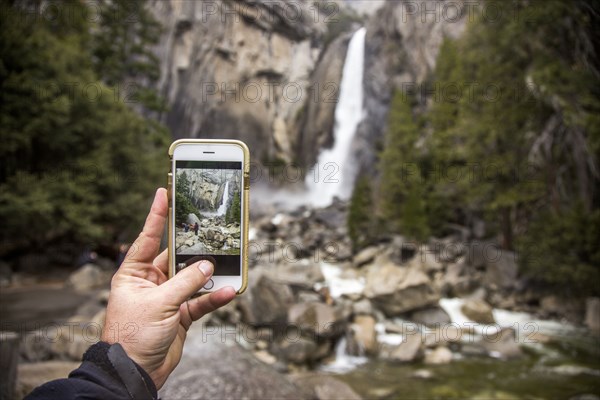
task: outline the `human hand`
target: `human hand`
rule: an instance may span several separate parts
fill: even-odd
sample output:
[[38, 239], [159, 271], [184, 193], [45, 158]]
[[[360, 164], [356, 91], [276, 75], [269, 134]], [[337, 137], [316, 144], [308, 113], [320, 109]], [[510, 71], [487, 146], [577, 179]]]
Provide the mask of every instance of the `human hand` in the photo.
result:
[[160, 188], [156, 193], [151, 209], [141, 233], [130, 249], [118, 271], [112, 279], [102, 340], [109, 343], [120, 343], [128, 355], [149, 374], [158, 389], [162, 387], [169, 375], [180, 361], [186, 333], [192, 322], [230, 302], [236, 295], [235, 289], [231, 287], [223, 288], [211, 294], [188, 300], [195, 293], [203, 287], [213, 273], [213, 265], [206, 260], [190, 265], [168, 281], [168, 256], [167, 249], [158, 255], [159, 248], [167, 215], [168, 205], [166, 189]]

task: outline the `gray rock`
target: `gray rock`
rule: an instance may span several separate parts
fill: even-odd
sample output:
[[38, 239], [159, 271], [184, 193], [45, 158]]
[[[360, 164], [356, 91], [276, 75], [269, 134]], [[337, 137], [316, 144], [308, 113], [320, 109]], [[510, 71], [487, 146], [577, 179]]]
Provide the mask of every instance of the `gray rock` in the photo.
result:
[[484, 278], [484, 283], [490, 285], [494, 284], [502, 288], [509, 288], [515, 285], [518, 273], [517, 257], [515, 252], [504, 250], [500, 250], [500, 252], [489, 256], [486, 261], [486, 270]]
[[313, 288], [316, 283], [324, 282], [324, 277], [319, 265], [313, 262], [309, 262], [307, 259], [295, 262], [289, 262], [280, 264], [272, 271], [271, 276], [274, 280], [285, 283], [286, 284], [308, 288]]
[[484, 336], [483, 340], [481, 343], [487, 351], [489, 355], [495, 358], [508, 359], [522, 356], [522, 352], [519, 346], [519, 344], [516, 338], [515, 331], [511, 328], [504, 328], [496, 334], [491, 334]]
[[379, 254], [380, 250], [378, 246], [369, 246], [358, 253], [353, 259], [353, 263], [355, 267], [360, 267], [364, 265], [373, 261], [375, 257]]
[[288, 312], [288, 323], [304, 332], [321, 337], [329, 337], [337, 335], [341, 333], [345, 324], [345, 317], [340, 310], [329, 305], [321, 303], [299, 303], [292, 306]]
[[314, 373], [303, 373], [305, 374], [293, 375], [291, 378], [295, 383], [301, 387], [308, 389], [312, 398], [320, 400], [360, 400], [361, 398], [349, 385], [331, 376]]
[[316, 355], [318, 347], [316, 342], [310, 339], [303, 337], [291, 337], [283, 340], [275, 345], [275, 353], [285, 360], [297, 364], [302, 364], [316, 359], [315, 355]]
[[451, 362], [453, 357], [452, 352], [446, 347], [440, 346], [427, 353], [424, 360], [425, 364], [447, 364]]
[[480, 323], [487, 324], [494, 324], [495, 322], [492, 311], [493, 311], [491, 306], [483, 300], [472, 298], [471, 299], [467, 299], [461, 307], [463, 314], [473, 321]]
[[406, 316], [406, 319], [412, 321], [425, 325], [429, 327], [437, 326], [441, 326], [447, 324], [451, 322], [450, 316], [439, 306], [430, 307], [423, 309], [417, 310], [410, 313]]
[[294, 303], [294, 297], [292, 291], [288, 285], [274, 281], [266, 275], [260, 274], [255, 284], [249, 285], [250, 289], [244, 296], [240, 296], [238, 303], [241, 313], [242, 320], [250, 325], [261, 326], [282, 323], [286, 322], [288, 308]]
[[351, 349], [350, 353], [354, 355], [366, 355], [364, 354], [372, 355], [376, 354], [378, 350], [377, 335], [375, 329], [376, 321], [371, 315], [358, 315], [354, 318], [354, 322], [350, 326], [352, 340], [348, 342], [356, 345], [348, 347]]
[[67, 285], [80, 292], [84, 292], [97, 287], [109, 285], [110, 278], [100, 267], [94, 264], [85, 264], [70, 275], [67, 281]]
[[366, 280], [365, 295], [370, 298], [374, 306], [380, 309], [388, 316], [397, 316], [403, 313], [431, 305], [437, 304], [440, 298], [439, 294], [435, 289], [427, 275], [417, 269], [413, 268], [400, 267], [387, 259], [378, 258], [379, 261], [368, 267], [368, 271]]
[[380, 351], [380, 357], [391, 361], [400, 362], [412, 362], [422, 357], [422, 341], [419, 334], [411, 334], [406, 336], [403, 342], [397, 346], [383, 345]]
[[373, 313], [373, 308], [371, 302], [366, 298], [362, 298], [352, 304], [352, 312], [356, 315], [360, 315], [362, 314], [369, 315]]
[[585, 323], [588, 328], [597, 333], [600, 333], [600, 298], [596, 297], [586, 299], [586, 304]]
[[308, 399], [310, 395], [305, 395], [302, 389], [289, 380], [286, 376], [278, 372], [274, 367], [259, 360], [250, 352], [245, 350], [235, 343], [228, 330], [215, 328], [208, 330], [199, 323], [192, 325], [187, 335], [182, 358], [178, 366], [170, 376], [164, 387], [160, 390], [159, 397], [165, 399], [276, 399]]

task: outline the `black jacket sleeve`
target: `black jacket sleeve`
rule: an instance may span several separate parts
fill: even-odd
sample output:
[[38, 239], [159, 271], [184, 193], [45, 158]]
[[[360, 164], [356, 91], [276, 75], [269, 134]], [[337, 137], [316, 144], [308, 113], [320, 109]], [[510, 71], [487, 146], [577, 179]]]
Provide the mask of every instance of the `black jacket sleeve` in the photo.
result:
[[104, 342], [100, 342], [91, 346], [83, 356], [83, 361], [80, 367], [70, 373], [68, 378], [48, 382], [34, 389], [25, 399], [30, 400], [55, 399], [157, 399], [157, 390], [151, 378], [141, 367], [128, 357], [120, 344], [110, 345]]

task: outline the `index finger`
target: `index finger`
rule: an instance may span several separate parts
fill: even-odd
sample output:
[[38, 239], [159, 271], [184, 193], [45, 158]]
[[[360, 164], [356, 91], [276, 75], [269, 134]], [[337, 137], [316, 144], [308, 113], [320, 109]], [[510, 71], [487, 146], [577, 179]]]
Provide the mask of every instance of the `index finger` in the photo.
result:
[[142, 262], [147, 263], [151, 263], [157, 255], [159, 250], [165, 224], [167, 218], [168, 206], [167, 193], [165, 188], [159, 188], [156, 192], [150, 211], [147, 217], [142, 231], [131, 247], [124, 260], [124, 264], [131, 262], [138, 263]]

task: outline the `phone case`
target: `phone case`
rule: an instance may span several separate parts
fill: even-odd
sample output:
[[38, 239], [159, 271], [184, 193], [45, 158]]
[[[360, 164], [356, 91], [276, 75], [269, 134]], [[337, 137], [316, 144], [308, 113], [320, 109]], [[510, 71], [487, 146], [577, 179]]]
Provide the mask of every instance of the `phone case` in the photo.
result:
[[242, 212], [243, 228], [241, 233], [242, 241], [241, 245], [243, 250], [242, 265], [242, 285], [237, 294], [241, 294], [246, 290], [248, 283], [248, 242], [249, 220], [249, 201], [250, 179], [250, 153], [247, 145], [243, 142], [238, 140], [216, 139], [180, 139], [173, 142], [168, 150], [170, 170], [168, 174], [168, 201], [169, 205], [168, 220], [168, 252], [169, 278], [171, 278], [174, 270], [173, 259], [174, 250], [172, 247], [173, 238], [172, 207], [172, 186], [173, 178], [172, 164], [174, 151], [177, 146], [184, 144], [231, 144], [236, 145], [242, 148], [244, 155], [244, 168], [242, 176], [243, 194], [243, 208]]

